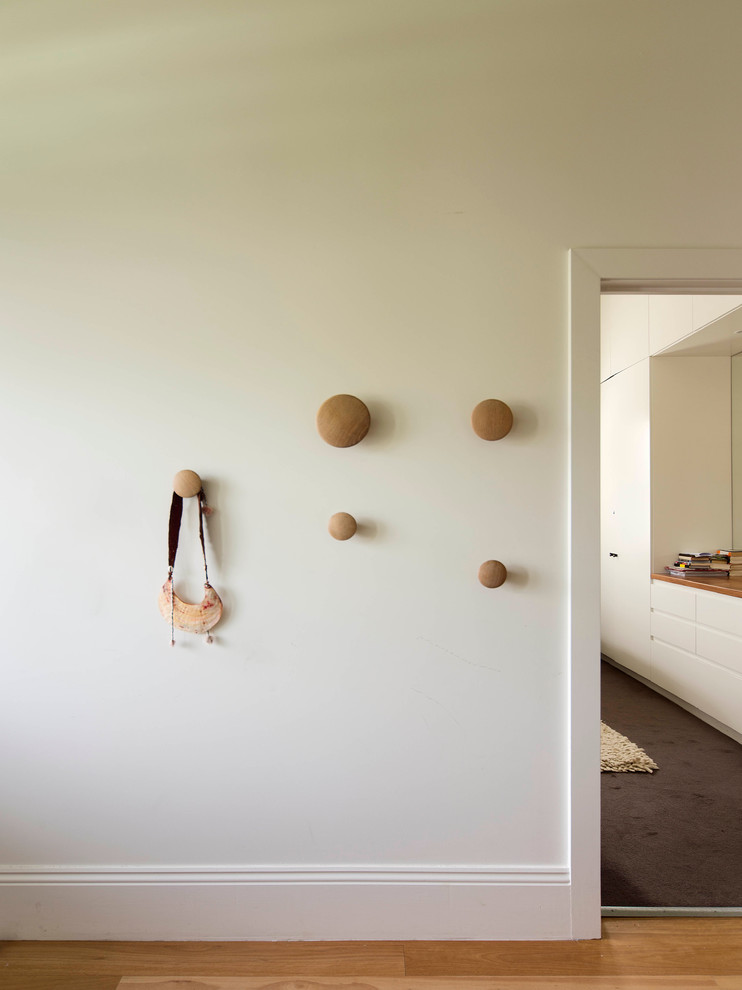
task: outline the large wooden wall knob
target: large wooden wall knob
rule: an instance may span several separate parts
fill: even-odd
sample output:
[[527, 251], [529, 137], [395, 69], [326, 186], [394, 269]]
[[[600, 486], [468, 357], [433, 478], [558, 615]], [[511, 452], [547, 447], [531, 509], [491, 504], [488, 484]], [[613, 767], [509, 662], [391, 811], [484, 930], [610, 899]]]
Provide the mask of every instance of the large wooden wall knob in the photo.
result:
[[500, 561], [494, 560], [488, 560], [480, 566], [478, 575], [480, 583], [487, 588], [496, 588], [502, 585], [505, 581], [507, 577], [507, 569]]
[[479, 403], [472, 412], [471, 420], [474, 431], [480, 438], [490, 441], [499, 440], [509, 433], [513, 424], [513, 415], [511, 409], [506, 403], [496, 399], [486, 399]]
[[349, 447], [357, 444], [367, 435], [370, 425], [370, 414], [366, 405], [354, 395], [338, 394], [326, 400], [318, 410], [316, 422], [318, 431], [323, 440], [334, 447]]
[[175, 476], [173, 480], [173, 489], [175, 493], [183, 498], [189, 498], [198, 494], [202, 488], [202, 483], [199, 475], [190, 470], [181, 470]]
[[357, 523], [354, 517], [348, 513], [344, 512], [337, 512], [329, 520], [328, 530], [331, 536], [336, 540], [343, 541], [351, 538], [357, 532]]

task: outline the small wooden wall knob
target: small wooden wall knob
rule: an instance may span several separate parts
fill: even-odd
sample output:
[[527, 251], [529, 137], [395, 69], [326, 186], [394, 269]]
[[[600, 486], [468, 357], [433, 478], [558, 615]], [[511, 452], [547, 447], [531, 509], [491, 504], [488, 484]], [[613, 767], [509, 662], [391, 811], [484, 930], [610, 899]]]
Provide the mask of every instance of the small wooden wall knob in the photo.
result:
[[513, 415], [509, 406], [500, 400], [494, 399], [487, 399], [479, 403], [472, 412], [471, 420], [474, 431], [480, 438], [490, 441], [499, 440], [509, 433], [513, 424]]
[[370, 414], [366, 405], [354, 395], [340, 394], [327, 399], [321, 406], [317, 414], [317, 430], [324, 441], [335, 447], [349, 447], [357, 444], [367, 435], [370, 425]]
[[328, 530], [331, 536], [336, 540], [343, 541], [352, 537], [357, 532], [357, 522], [353, 516], [345, 512], [339, 512], [332, 515], [329, 521]]
[[183, 498], [189, 498], [195, 496], [201, 491], [202, 483], [199, 475], [190, 470], [181, 470], [175, 476], [173, 480], [173, 488], [174, 492]]
[[488, 560], [480, 566], [478, 575], [480, 583], [485, 587], [490, 588], [496, 588], [502, 585], [505, 581], [507, 577], [507, 569], [500, 561], [494, 560]]

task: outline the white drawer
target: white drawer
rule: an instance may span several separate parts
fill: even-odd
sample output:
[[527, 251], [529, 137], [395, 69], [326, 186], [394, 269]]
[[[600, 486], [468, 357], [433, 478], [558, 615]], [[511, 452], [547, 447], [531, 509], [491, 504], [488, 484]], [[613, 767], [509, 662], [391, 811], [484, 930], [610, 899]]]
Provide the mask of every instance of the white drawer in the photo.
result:
[[651, 642], [651, 658], [652, 680], [660, 686], [698, 707], [698, 697], [702, 684], [703, 662], [693, 655], [655, 639]]
[[697, 646], [696, 650], [699, 655], [720, 664], [742, 675], [742, 639], [699, 625], [697, 629]]
[[668, 691], [738, 732], [742, 732], [742, 676], [657, 640], [652, 640], [652, 680]]
[[669, 582], [656, 580], [651, 582], [651, 607], [685, 619], [694, 620], [696, 616], [695, 591]]
[[651, 614], [651, 633], [653, 637], [692, 653], [696, 651], [696, 624], [686, 619], [682, 619], [666, 613], [654, 610]]
[[697, 621], [703, 625], [742, 637], [742, 600], [728, 595], [716, 594], [712, 592], [699, 592], [697, 596]]

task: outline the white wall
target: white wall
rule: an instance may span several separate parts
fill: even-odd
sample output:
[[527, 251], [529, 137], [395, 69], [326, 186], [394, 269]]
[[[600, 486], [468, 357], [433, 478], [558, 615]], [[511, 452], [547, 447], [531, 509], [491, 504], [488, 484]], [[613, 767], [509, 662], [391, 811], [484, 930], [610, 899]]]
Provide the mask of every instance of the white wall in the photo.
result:
[[673, 563], [679, 552], [713, 551], [728, 545], [732, 539], [731, 388], [731, 359], [727, 357], [660, 357], [651, 358], [651, 470], [652, 508], [652, 571], [662, 573], [664, 567]]
[[736, 548], [736, 541], [742, 541], [742, 356], [736, 354], [731, 360], [731, 388], [732, 418], [731, 427], [732, 449], [732, 539]]
[[[569, 935], [566, 600], [567, 343], [565, 250], [571, 245], [725, 245], [739, 240], [742, 137], [730, 124], [737, 106], [736, 41], [742, 10], [732, 2], [445, 2], [117, 3], [41, 1], [0, 10], [4, 101], [1, 198], [2, 365], [3, 593], [9, 616], [3, 645], [1, 843], [7, 863], [0, 934], [6, 937], [564, 937]], [[181, 637], [174, 651], [155, 604], [166, 566], [166, 524], [171, 476], [182, 466], [201, 472], [216, 510], [210, 525], [213, 582], [228, 608], [213, 648]], [[359, 394], [372, 408], [374, 431], [357, 449], [331, 450], [314, 433], [316, 406], [338, 390]], [[472, 405], [490, 395], [511, 403], [517, 426], [501, 444], [479, 442], [467, 424]], [[337, 545], [324, 530], [336, 510], [351, 511], [370, 526], [368, 536]], [[507, 562], [514, 579], [492, 593], [476, 583], [478, 564], [491, 556]], [[182, 589], [199, 588], [194, 568]]]

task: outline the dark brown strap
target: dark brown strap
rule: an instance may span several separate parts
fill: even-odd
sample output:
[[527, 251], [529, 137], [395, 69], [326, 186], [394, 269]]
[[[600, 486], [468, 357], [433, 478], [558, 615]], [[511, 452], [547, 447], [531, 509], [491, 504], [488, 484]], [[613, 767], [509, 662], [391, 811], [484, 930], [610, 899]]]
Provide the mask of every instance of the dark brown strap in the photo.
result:
[[168, 559], [168, 563], [171, 573], [174, 566], [178, 545], [180, 528], [182, 515], [183, 498], [173, 491], [169, 520]]
[[[173, 491], [169, 521], [168, 558], [169, 573], [171, 578], [178, 549], [179, 537], [183, 507], [183, 498]], [[203, 521], [203, 503], [205, 496], [203, 489], [198, 493], [199, 525], [199, 535], [202, 548], [204, 565], [205, 581], [208, 585], [208, 576]]]
[[205, 579], [206, 584], [208, 584], [208, 575], [205, 546], [203, 520], [203, 504], [205, 500], [205, 495], [203, 487], [198, 494], [199, 522], [199, 533], [203, 556]]

